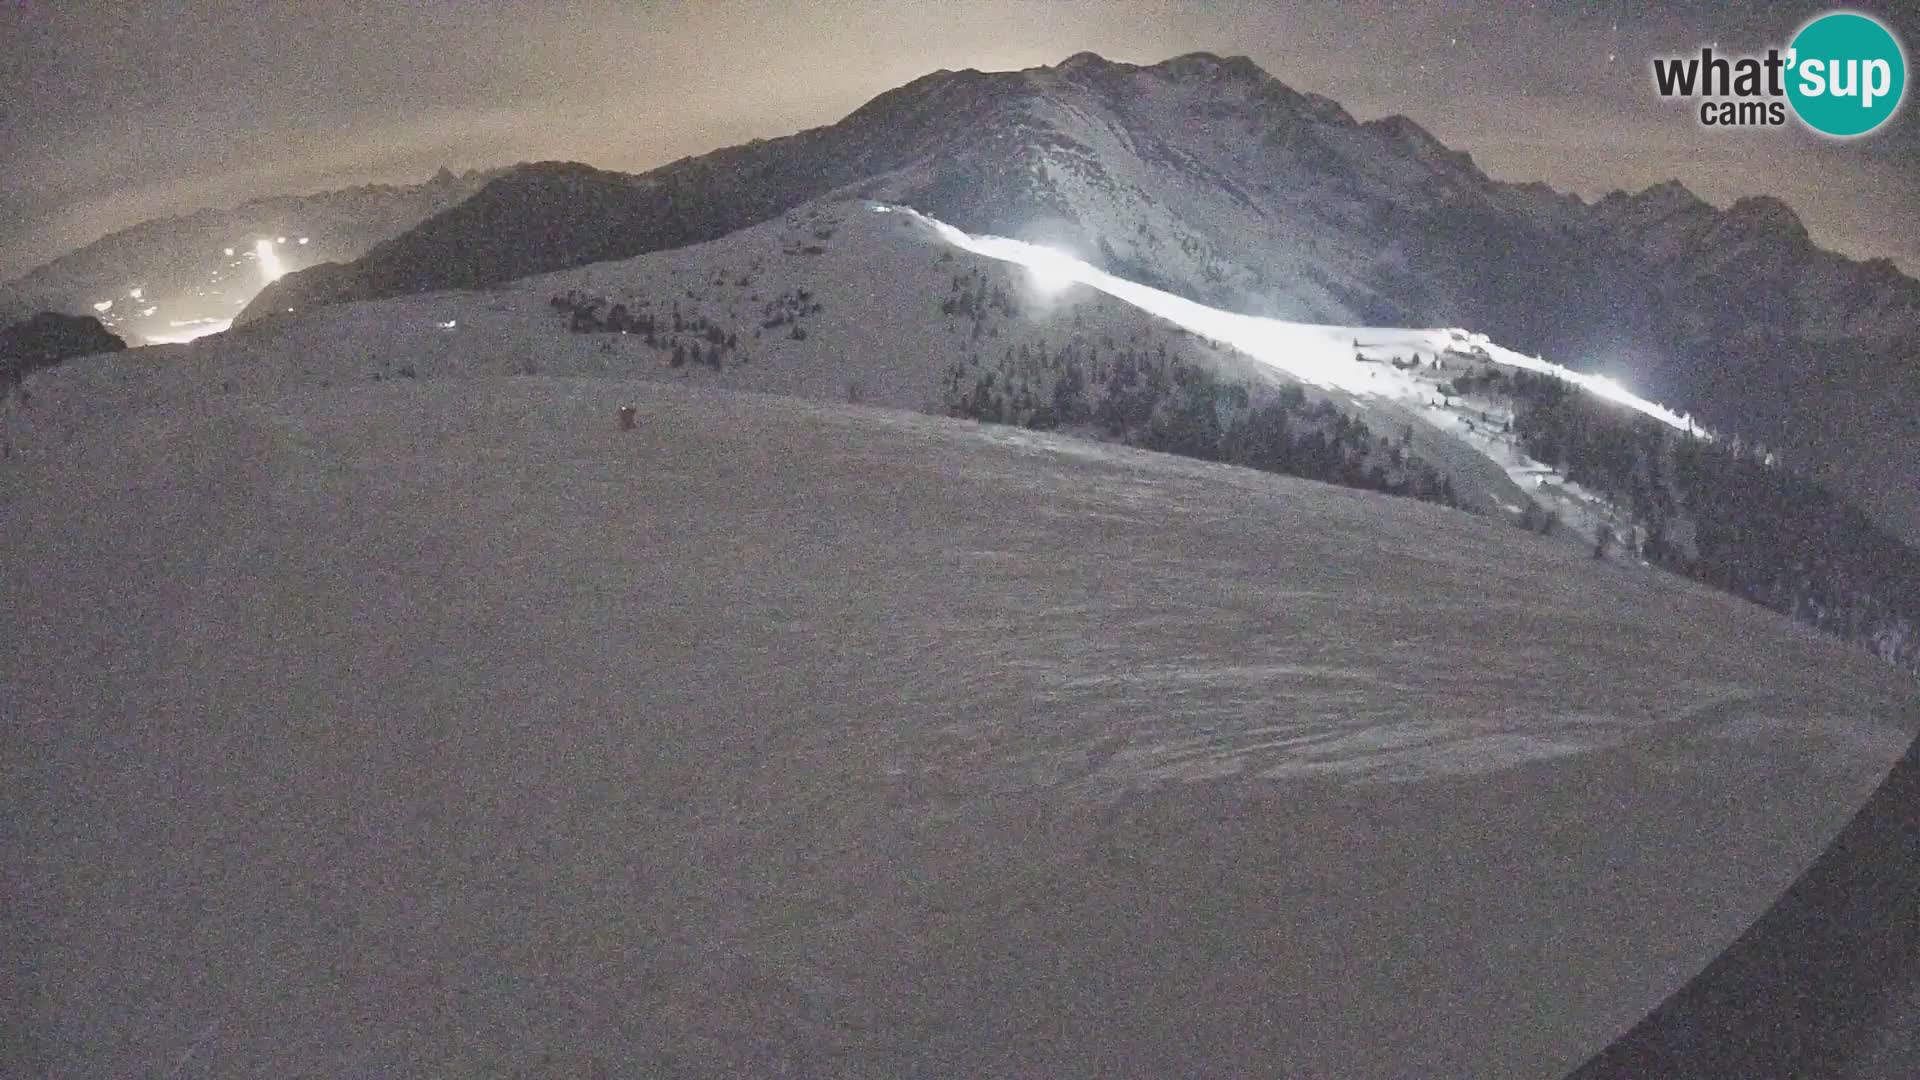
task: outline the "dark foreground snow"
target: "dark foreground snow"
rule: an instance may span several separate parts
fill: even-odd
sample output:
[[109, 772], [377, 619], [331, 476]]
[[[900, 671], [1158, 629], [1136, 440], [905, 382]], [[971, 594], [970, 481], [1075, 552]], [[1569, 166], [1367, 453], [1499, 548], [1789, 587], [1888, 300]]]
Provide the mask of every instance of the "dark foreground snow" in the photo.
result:
[[[0, 608], [10, 615], [0, 674], [11, 975], [0, 1071], [34, 1075], [870, 1075], [1560, 1075], [1619, 1034], [1734, 940], [1815, 857], [1906, 747], [1913, 684], [1894, 671], [1740, 602], [1455, 512], [1272, 476], [915, 416], [607, 380], [455, 380], [75, 410], [0, 474]], [[631, 399], [639, 430], [618, 432], [614, 410]], [[31, 407], [63, 409], [55, 379]]]

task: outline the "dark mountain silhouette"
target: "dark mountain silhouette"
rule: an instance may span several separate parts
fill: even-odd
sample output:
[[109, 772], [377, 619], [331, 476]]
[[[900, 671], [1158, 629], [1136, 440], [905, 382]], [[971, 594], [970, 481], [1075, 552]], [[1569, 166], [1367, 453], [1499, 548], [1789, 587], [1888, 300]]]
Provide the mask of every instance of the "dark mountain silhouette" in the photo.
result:
[[96, 318], [89, 316], [70, 316], [55, 312], [42, 312], [0, 330], [0, 380], [8, 391], [28, 373], [41, 368], [50, 367], [70, 358], [124, 350], [127, 346], [121, 338], [108, 332]]

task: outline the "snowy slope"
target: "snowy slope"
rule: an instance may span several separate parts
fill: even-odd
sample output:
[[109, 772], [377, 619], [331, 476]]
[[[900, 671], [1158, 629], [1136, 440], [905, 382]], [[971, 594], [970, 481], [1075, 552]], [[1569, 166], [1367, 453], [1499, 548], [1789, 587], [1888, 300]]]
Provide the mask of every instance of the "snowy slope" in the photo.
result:
[[634, 177], [561, 162], [518, 167], [473, 198], [348, 265], [297, 274], [270, 288], [240, 321], [286, 307], [494, 284], [537, 273], [713, 240], [816, 199], [867, 198], [915, 206], [970, 232], [1050, 243], [1127, 278], [1233, 311], [1319, 323], [1473, 327], [1504, 344], [1621, 380], [1692, 411], [1718, 427], [1786, 451], [1909, 538], [1920, 542], [1920, 492], [1906, 478], [1920, 470], [1920, 402], [1909, 377], [1920, 335], [1920, 285], [1884, 260], [1856, 262], [1814, 246], [1797, 217], [1776, 199], [1748, 198], [1718, 209], [1671, 182], [1589, 203], [1539, 186], [1497, 182], [1404, 116], [1358, 121], [1334, 102], [1290, 88], [1245, 58], [1195, 53], [1148, 65], [1110, 62], [1088, 53], [1027, 71], [938, 71], [883, 94], [835, 124], [687, 158]]
[[[1689, 422], [1608, 383], [1512, 352], [1464, 330], [1308, 325], [1226, 312], [1106, 273], [1053, 249], [1002, 238], [973, 237], [911, 210], [864, 201], [804, 205], [782, 219], [706, 244], [535, 277], [482, 292], [432, 294], [291, 312], [165, 357], [170, 376], [206, 388], [375, 379], [541, 373], [634, 376], [937, 412], [941, 375], [951, 363], [1019, 348], [1053, 349], [1070, 340], [1151, 351], [1159, 347], [1236, 378], [1303, 386], [1381, 433], [1409, 432], [1411, 452], [1445, 470], [1469, 505], [1516, 518], [1528, 501], [1540, 502], [1587, 535], [1611, 514], [1559, 483], [1542, 487], [1553, 471], [1521, 455], [1485, 409], [1443, 398], [1437, 386], [1474, 365], [1489, 362], [1556, 374], [1682, 427]], [[659, 331], [650, 347], [638, 333], [568, 333], [569, 314], [552, 306], [555, 297], [595, 298], [602, 318], [615, 304], [652, 318]], [[1011, 307], [975, 318], [941, 310], [960, 280], [1000, 288]], [[698, 327], [731, 341], [716, 368], [694, 360], [673, 367], [674, 347], [714, 348]], [[1404, 370], [1390, 360], [1418, 356], [1422, 365]]]
[[[1070, 339], [1169, 350], [1234, 377], [1298, 385], [1337, 404], [1378, 434], [1410, 432], [1409, 451], [1446, 472], [1468, 505], [1520, 521], [1531, 503], [1559, 516], [1572, 543], [1589, 542], [1600, 526], [1631, 532], [1621, 513], [1522, 453], [1502, 428], [1505, 406], [1444, 396], [1439, 385], [1483, 363], [1547, 372], [1683, 430], [1699, 431], [1688, 418], [1631, 395], [1617, 384], [1515, 352], [1465, 330], [1316, 325], [1223, 311], [1098, 269], [1058, 248], [1005, 238], [975, 237], [907, 208], [861, 201], [809, 204], [776, 221], [710, 243], [526, 279], [483, 293], [451, 293], [312, 309], [250, 327], [243, 355], [266, 371], [322, 371], [305, 357], [366, 357], [335, 377], [539, 372], [637, 375], [837, 401], [850, 400], [937, 412], [939, 375], [957, 358], [994, 356], [1022, 345], [1051, 349]], [[634, 335], [569, 334], [548, 301], [567, 295], [596, 298], [653, 316], [663, 328], [651, 348]], [[957, 276], [970, 274], [1000, 286], [1019, 310], [988, 314], [978, 337], [969, 318], [939, 312]], [[666, 333], [674, 312], [690, 327], [702, 318], [736, 341], [717, 370], [694, 362], [671, 368], [672, 344], [699, 342], [699, 332]], [[794, 339], [791, 325], [763, 326], [768, 307], [803, 292], [822, 309], [798, 319], [804, 339]]]
[[[1084, 283], [1255, 361], [1264, 370], [1322, 390], [1339, 392], [1349, 412], [1378, 430], [1395, 430], [1416, 417], [1414, 450], [1459, 477], [1472, 505], [1496, 509], [1521, 521], [1531, 521], [1529, 502], [1571, 527], [1576, 538], [1592, 538], [1598, 529], [1633, 531], [1625, 513], [1525, 454], [1510, 431], [1509, 405], [1453, 395], [1443, 388], [1455, 375], [1489, 365], [1549, 375], [1702, 439], [1713, 438], [1689, 417], [1635, 395], [1611, 378], [1583, 373], [1494, 344], [1484, 335], [1461, 330], [1312, 325], [1224, 311], [1116, 276], [1048, 246], [999, 237], [974, 237], [909, 210], [876, 206], [880, 212], [903, 212], [928, 225], [953, 246], [1024, 266], [1057, 288]], [[1512, 486], [1488, 481], [1487, 462], [1504, 471]]]
[[[898, 1075], [1561, 1075], [1640, 1016], [1738, 934], [1825, 844], [1913, 734], [1910, 680], [1744, 604], [1667, 577], [1628, 573], [1519, 531], [1430, 506], [1076, 440], [870, 409], [603, 378], [454, 379], [266, 387], [169, 400], [142, 350], [36, 374], [34, 403], [63, 452], [15, 457], [0, 474], [1, 608], [13, 614], [0, 682], [15, 749], [0, 759], [0, 809], [15, 829], [7, 908], [22, 954], [2, 1072], [41, 1075]], [[615, 429], [619, 403], [638, 405], [637, 431]]]
[[[263, 372], [321, 373], [342, 355], [368, 358], [332, 372], [347, 380], [411, 365], [419, 375], [544, 373], [633, 375], [844, 401], [852, 383], [873, 403], [920, 409], [937, 400], [940, 371], [957, 356], [1080, 333], [1156, 345], [1185, 339], [1176, 328], [1086, 288], [1042, 296], [1018, 269], [953, 248], [924, 220], [874, 215], [863, 202], [810, 204], [783, 218], [709, 243], [530, 278], [482, 292], [448, 293], [316, 308], [255, 325], [206, 352], [258, 364]], [[604, 300], [656, 318], [660, 342], [651, 348], [636, 334], [568, 334], [569, 317], [551, 307], [552, 298], [570, 293]], [[975, 339], [970, 319], [940, 312], [956, 275], [978, 274], [1009, 294], [1019, 313], [994, 313]], [[697, 363], [671, 368], [672, 345], [706, 344], [698, 331], [670, 332], [676, 310], [687, 324], [704, 318], [736, 339], [718, 372]], [[1187, 351], [1220, 364], [1240, 363], [1225, 352], [1188, 340]], [[769, 317], [803, 308], [797, 320], [766, 327]]]
[[[1380, 459], [1439, 469], [1465, 506], [1591, 549], [1600, 535], [1617, 556], [1637, 561], [1654, 536], [1685, 560], [1698, 558], [1696, 519], [1684, 507], [1655, 521], [1523, 452], [1506, 397], [1460, 396], [1448, 384], [1488, 368], [1542, 372], [1709, 441], [1691, 419], [1633, 395], [1614, 382], [1516, 352], [1468, 330], [1303, 324], [1225, 311], [1109, 273], [1051, 246], [965, 233], [911, 209], [863, 200], [805, 204], [781, 219], [709, 243], [535, 277], [482, 291], [422, 295], [286, 312], [185, 351], [155, 354], [155, 379], [190, 399], [210, 391], [419, 378], [549, 374], [629, 376], [941, 412], [943, 383], [956, 368], [964, 385], [1017, 354], [1057, 355], [1064, 346], [1173, 356], [1255, 384], [1298, 386], [1364, 424], [1380, 443]], [[1898, 585], [1861, 591], [1811, 584], [1784, 607], [1771, 595], [1757, 600], [1841, 634], [1897, 664], [1911, 662], [1914, 622], [1900, 617]], [[0, 403], [7, 427], [30, 432], [38, 420]], [[587, 329], [604, 329], [616, 316], [623, 333], [568, 331], [582, 311]]]
[[[1610, 380], [1571, 371], [1463, 330], [1301, 324], [1223, 311], [1107, 273], [1054, 248], [998, 237], [971, 236], [908, 208], [854, 201], [807, 204], [775, 221], [707, 244], [568, 270], [482, 291], [425, 295], [292, 312], [184, 350], [149, 352], [153, 361], [97, 370], [109, 385], [137, 370], [145, 393], [182, 401], [249, 389], [376, 382], [391, 379], [546, 374], [635, 377], [941, 412], [942, 384], [957, 364], [966, 386], [1002, 356], [1056, 354], [1064, 345], [1166, 353], [1240, 381], [1302, 387], [1365, 425], [1380, 442], [1380, 460], [1438, 468], [1465, 506], [1590, 551], [1601, 536], [1612, 558], [1638, 563], [1656, 539], [1685, 567], [1701, 557], [1699, 516], [1679, 503], [1651, 518], [1616, 485], [1609, 496], [1526, 454], [1513, 430], [1512, 404], [1505, 396], [1459, 396], [1448, 384], [1489, 368], [1542, 372], [1711, 441], [1690, 419], [1632, 395]], [[1912, 666], [1915, 622], [1903, 614], [1901, 585], [1859, 585], [1856, 569], [1887, 569], [1870, 558], [1848, 564], [1845, 579], [1811, 578], [1795, 591], [1742, 595], [1843, 637], [1891, 662]], [[62, 442], [36, 439], [49, 414], [0, 401], [0, 424], [10, 454], [66, 453]], [[585, 305], [596, 321], [624, 309], [626, 333], [569, 333], [574, 309]], [[955, 311], [954, 300], [989, 292], [1006, 300]]]

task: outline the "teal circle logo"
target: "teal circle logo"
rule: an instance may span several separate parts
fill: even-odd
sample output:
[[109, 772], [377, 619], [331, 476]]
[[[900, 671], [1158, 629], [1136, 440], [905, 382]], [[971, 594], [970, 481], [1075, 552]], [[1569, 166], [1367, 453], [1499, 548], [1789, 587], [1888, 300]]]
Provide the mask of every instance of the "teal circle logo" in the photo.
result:
[[1903, 99], [1906, 81], [1906, 61], [1901, 45], [1887, 28], [1871, 17], [1852, 12], [1834, 12], [1815, 19], [1802, 28], [1790, 44], [1787, 96], [1801, 120], [1818, 132], [1837, 137], [1853, 137], [1871, 132], [1892, 117]]

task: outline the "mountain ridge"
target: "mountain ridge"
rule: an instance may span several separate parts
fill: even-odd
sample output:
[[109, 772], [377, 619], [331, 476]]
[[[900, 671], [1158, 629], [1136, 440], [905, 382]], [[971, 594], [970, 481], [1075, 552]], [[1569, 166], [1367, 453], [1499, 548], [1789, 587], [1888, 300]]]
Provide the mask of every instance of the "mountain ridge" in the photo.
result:
[[1709, 584], [1844, 639], [1909, 670], [1920, 664], [1920, 556], [1764, 448], [1702, 432], [1688, 417], [1461, 329], [1307, 325], [1235, 315], [1060, 260], [1017, 241], [968, 235], [910, 210], [864, 199], [815, 203], [710, 242], [543, 274], [480, 290], [453, 290], [323, 307], [294, 318], [262, 320], [172, 358], [191, 382], [243, 392], [284, 377], [303, 384], [547, 374], [672, 380], [832, 402], [853, 401], [1093, 438], [1446, 504]]
[[[1899, 303], [1920, 311], [1920, 283], [1902, 275], [1886, 281], [1887, 260], [1852, 260], [1812, 246], [1798, 217], [1781, 199], [1766, 195], [1744, 196], [1722, 211], [1701, 199], [1675, 179], [1634, 192], [1613, 191], [1591, 202], [1538, 181], [1521, 183], [1493, 180], [1474, 164], [1469, 152], [1451, 149], [1411, 118], [1397, 114], [1360, 122], [1330, 99], [1294, 90], [1245, 57], [1194, 51], [1149, 66], [1111, 61], [1084, 50], [1055, 65], [1005, 72], [940, 69], [878, 95], [836, 123], [675, 160], [644, 173], [626, 174], [570, 163], [604, 177], [670, 178], [689, 171], [733, 167], [768, 167], [766, 159], [798, 141], [836, 132], [845, 143], [847, 133], [878, 122], [898, 128], [917, 111], [939, 107], [948, 126], [964, 127], [990, 112], [1005, 115], [1023, 87], [1040, 95], [1063, 86], [1087, 88], [1112, 97], [1126, 79], [1143, 75], [1188, 85], [1235, 86], [1250, 92], [1253, 105], [1280, 113], [1262, 117], [1284, 130], [1289, 119], [1378, 136], [1378, 142], [1403, 150], [1402, 159], [1430, 167], [1422, 181], [1428, 194], [1476, 194], [1510, 206], [1557, 205], [1563, 220], [1588, 240], [1614, 238], [1622, 248], [1645, 247], [1654, 239], [1639, 234], [1655, 221], [1689, 210], [1704, 224], [1732, 227], [1736, 232], [1785, 233], [1806, 243], [1808, 252], [1832, 256], [1831, 265], [1867, 275], [1861, 280], [1892, 288]], [[924, 136], [878, 162], [871, 153], [843, 161], [842, 174], [789, 190], [787, 206], [830, 193], [840, 181], [926, 152]], [[397, 295], [414, 284], [406, 280], [377, 280], [353, 291], [358, 296]], [[620, 258], [654, 249], [657, 239], [641, 236], [607, 245]], [[953, 208], [934, 205], [928, 209], [962, 227], [992, 232]], [[503, 265], [458, 284], [488, 283], [497, 274], [523, 275], [524, 265]], [[532, 178], [557, 163], [535, 163], [508, 170]], [[278, 292], [287, 299], [298, 296], [291, 282]], [[406, 242], [404, 236], [381, 248], [390, 252]], [[1186, 154], [1184, 164], [1205, 166]], [[1665, 253], [1656, 247], [1641, 254]]]
[[820, 197], [866, 197], [920, 208], [966, 231], [1047, 242], [1131, 279], [1230, 310], [1314, 323], [1467, 326], [1515, 348], [1617, 376], [1644, 393], [1776, 447], [1860, 499], [1911, 538], [1920, 536], [1920, 496], [1904, 478], [1920, 472], [1919, 284], [1885, 262], [1858, 262], [1813, 245], [1797, 216], [1780, 200], [1757, 196], [1717, 209], [1675, 180], [1586, 202], [1543, 185], [1498, 182], [1408, 118], [1357, 120], [1336, 102], [1291, 88], [1247, 58], [1195, 52], [1143, 66], [1077, 53], [1061, 64], [1007, 72], [937, 71], [878, 95], [835, 123], [681, 159], [638, 175], [551, 164], [522, 166], [352, 262], [295, 273], [266, 290], [241, 316], [241, 322], [328, 303], [475, 286], [714, 239]]

